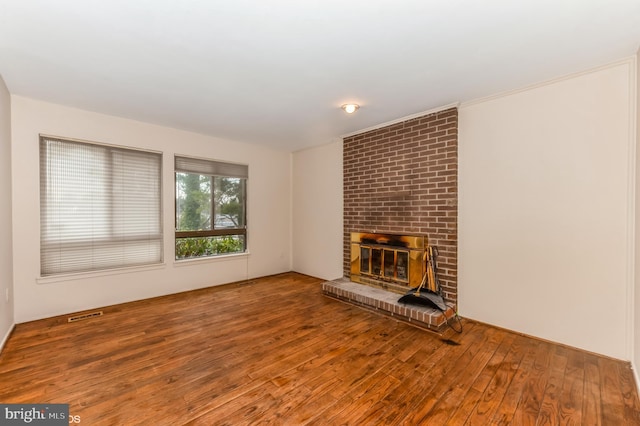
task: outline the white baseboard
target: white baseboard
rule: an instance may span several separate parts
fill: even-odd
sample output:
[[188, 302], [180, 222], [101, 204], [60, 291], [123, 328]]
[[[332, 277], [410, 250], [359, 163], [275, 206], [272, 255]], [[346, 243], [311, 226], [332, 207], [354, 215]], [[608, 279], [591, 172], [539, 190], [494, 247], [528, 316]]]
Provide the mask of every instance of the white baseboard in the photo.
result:
[[7, 332], [0, 342], [0, 353], [1, 353], [8, 339], [13, 331], [15, 327], [15, 323], [14, 322], [9, 328]]

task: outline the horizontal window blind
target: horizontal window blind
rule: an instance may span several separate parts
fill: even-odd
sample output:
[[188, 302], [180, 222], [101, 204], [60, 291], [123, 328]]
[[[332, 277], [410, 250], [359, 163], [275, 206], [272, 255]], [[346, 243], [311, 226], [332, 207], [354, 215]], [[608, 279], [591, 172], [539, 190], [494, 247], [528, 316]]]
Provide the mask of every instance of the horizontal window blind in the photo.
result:
[[175, 156], [175, 172], [192, 173], [214, 176], [222, 176], [240, 178], [248, 178], [248, 166], [246, 165], [220, 162], [216, 161]]
[[163, 243], [161, 209], [161, 173], [162, 155], [156, 153], [41, 136], [40, 141], [41, 256], [41, 276], [48, 276], [57, 274], [100, 270], [130, 266], [161, 263], [163, 258]]

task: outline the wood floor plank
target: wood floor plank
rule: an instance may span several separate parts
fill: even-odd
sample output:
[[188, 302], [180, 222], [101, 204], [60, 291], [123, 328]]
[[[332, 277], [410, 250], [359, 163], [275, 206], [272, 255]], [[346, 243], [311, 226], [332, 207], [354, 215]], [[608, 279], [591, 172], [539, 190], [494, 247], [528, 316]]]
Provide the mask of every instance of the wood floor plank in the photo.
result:
[[437, 364], [429, 366], [428, 371], [429, 384], [424, 386], [423, 392], [416, 392], [414, 396], [414, 401], [404, 420], [410, 424], [419, 424], [422, 422], [426, 422], [428, 414], [436, 403], [455, 381], [455, 376], [450, 376], [448, 372], [454, 370], [457, 365], [462, 365], [466, 364], [472, 360], [475, 354], [483, 345], [487, 338], [488, 330], [484, 328], [482, 333], [474, 333], [476, 337], [471, 340], [461, 339], [461, 344], [450, 348], [446, 349], [446, 354]]
[[[511, 384], [511, 382], [517, 371], [524, 356], [524, 349], [527, 339], [522, 336], [517, 336], [510, 345], [508, 351], [500, 363], [495, 369], [495, 373], [487, 385], [478, 403], [466, 421], [470, 424], [490, 424], [494, 414], [502, 404], [505, 395]], [[486, 367], [488, 368], [483, 371], [489, 371], [491, 363], [491, 359]], [[496, 353], [498, 355], [499, 349]]]
[[501, 339], [494, 346], [487, 346], [490, 357], [482, 371], [476, 376], [463, 397], [447, 422], [449, 424], [464, 424], [475, 411], [478, 404], [481, 400], [486, 389], [489, 385], [496, 372], [517, 336], [511, 333], [502, 334], [498, 333], [494, 339]]
[[[426, 385], [432, 386], [433, 382], [429, 373], [431, 368], [425, 367], [426, 360], [441, 360], [446, 355], [446, 351], [441, 343], [434, 352], [431, 345], [421, 348], [410, 358], [405, 362], [400, 361], [389, 367], [389, 371], [393, 377], [400, 379], [402, 384], [396, 391], [388, 394], [369, 410], [372, 411], [363, 417], [363, 421], [374, 415], [379, 418], [379, 422], [374, 419], [370, 419], [372, 423], [387, 424], [399, 423], [409, 415], [418, 401], [422, 399], [422, 392]], [[430, 339], [431, 343], [435, 343], [437, 339]]]
[[597, 356], [592, 354], [585, 354], [584, 371], [585, 377], [585, 381], [582, 412], [585, 419], [593, 419], [591, 423], [595, 426], [600, 426], [602, 422], [601, 393], [600, 376], [600, 370]]
[[640, 419], [639, 415], [640, 409], [640, 404], [636, 390], [635, 382], [633, 379], [633, 372], [629, 366], [618, 363], [616, 363], [618, 370], [619, 386], [624, 402], [624, 419], [630, 424], [636, 424], [640, 423]]
[[[354, 388], [352, 392], [344, 396], [334, 404], [332, 405], [330, 410], [320, 416], [328, 424], [363, 424], [357, 420], [372, 407], [379, 400], [399, 386], [401, 382], [395, 378], [381, 371], [377, 371], [359, 385]], [[335, 413], [332, 417], [329, 415]]]
[[633, 392], [632, 377], [627, 373], [631, 370], [622, 366], [617, 362], [613, 360], [605, 358], [599, 358], [598, 361], [600, 367], [601, 377], [601, 391], [603, 424], [608, 424], [614, 421], [613, 419], [618, 419], [622, 418], [625, 425], [640, 425], [640, 418], [637, 408], [637, 392]]
[[536, 424], [541, 425], [554, 425], [559, 424], [559, 416], [561, 403], [559, 400], [565, 376], [565, 372], [567, 364], [567, 357], [568, 349], [565, 347], [556, 347], [551, 357], [549, 368], [549, 377], [544, 392], [544, 396], [541, 403], [540, 410]]
[[[330, 389], [341, 386], [341, 381], [334, 377], [326, 381], [320, 386], [313, 390], [303, 387], [308, 390], [310, 396], [307, 399], [296, 401], [297, 406], [292, 403], [290, 413], [279, 409], [274, 416], [270, 416], [265, 420], [275, 421], [275, 424], [287, 424], [300, 425], [310, 423], [314, 419], [323, 419], [319, 413], [324, 413], [333, 407], [338, 400], [331, 395]], [[286, 396], [282, 396], [281, 401], [286, 400]]]
[[529, 425], [535, 425], [538, 418], [550, 373], [551, 358], [554, 346], [547, 342], [541, 342], [540, 345], [541, 350], [537, 355], [531, 371], [530, 377], [527, 381], [525, 386], [513, 420], [514, 424]]
[[443, 336], [322, 296], [321, 280], [292, 272], [239, 283], [101, 308], [105, 315], [69, 324], [65, 316], [17, 325], [0, 356], [0, 401], [4, 403], [70, 403], [70, 413], [81, 417], [81, 425], [206, 425], [243, 424], [308, 425], [345, 424], [359, 425], [472, 424], [537, 424], [639, 425], [640, 404], [629, 364], [517, 334], [468, 320], [461, 335], [448, 331]]
[[532, 339], [523, 339], [522, 343], [524, 356], [522, 362], [518, 367], [515, 375], [513, 379], [506, 389], [505, 394], [490, 424], [499, 425], [508, 425], [512, 424], [514, 415], [521, 400], [524, 388], [530, 375], [531, 370], [533, 367], [534, 361], [541, 348], [540, 342]]
[[[399, 358], [392, 358], [384, 367], [385, 373], [400, 380], [402, 385], [378, 400], [357, 420], [357, 424], [390, 424], [396, 419], [405, 417], [416, 397], [416, 389], [420, 389], [424, 382], [429, 379], [425, 363], [427, 359], [439, 359], [447, 353], [440, 339], [427, 335], [423, 333], [422, 339], [411, 339], [418, 348], [409, 359]], [[441, 348], [441, 356], [437, 355], [437, 348]]]
[[[439, 383], [440, 387], [432, 389], [430, 398], [434, 401], [433, 405], [425, 416], [434, 424], [445, 424], [455, 411], [469, 388], [486, 366], [496, 349], [502, 341], [494, 338], [497, 330], [489, 328], [485, 332], [484, 338], [481, 342], [474, 344], [474, 348], [465, 355], [471, 357], [467, 362], [463, 361], [459, 362], [448, 371], [447, 376], [448, 380]], [[423, 408], [423, 410], [427, 408], [426, 404]]]
[[582, 422], [582, 410], [584, 395], [584, 353], [576, 350], [570, 350], [569, 352], [563, 385], [560, 396], [559, 413], [558, 419], [561, 424], [568, 425], [580, 425]]

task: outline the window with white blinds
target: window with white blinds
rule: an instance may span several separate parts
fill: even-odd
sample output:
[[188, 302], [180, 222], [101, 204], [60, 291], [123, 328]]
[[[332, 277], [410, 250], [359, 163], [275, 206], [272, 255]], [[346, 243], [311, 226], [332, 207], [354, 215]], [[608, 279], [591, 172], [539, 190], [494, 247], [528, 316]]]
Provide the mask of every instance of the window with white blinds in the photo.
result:
[[42, 136], [40, 140], [41, 265], [41, 276], [110, 269], [131, 266], [161, 263], [163, 259], [163, 242], [161, 208], [161, 175], [162, 155], [157, 153]]

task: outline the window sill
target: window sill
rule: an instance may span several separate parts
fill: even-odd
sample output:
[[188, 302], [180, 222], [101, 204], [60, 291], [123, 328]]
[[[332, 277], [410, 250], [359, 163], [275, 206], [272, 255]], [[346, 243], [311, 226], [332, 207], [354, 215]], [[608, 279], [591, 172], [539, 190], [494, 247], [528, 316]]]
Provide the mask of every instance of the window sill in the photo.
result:
[[189, 266], [191, 265], [204, 263], [215, 262], [227, 261], [245, 257], [249, 257], [250, 252], [246, 251], [247, 252], [230, 254], [203, 257], [174, 260], [173, 265], [177, 267]]
[[71, 273], [40, 277], [36, 277], [36, 284], [46, 284], [69, 281], [94, 278], [99, 277], [126, 274], [162, 269], [166, 267], [166, 263], [163, 262], [158, 264], [138, 266], [127, 267], [89, 272]]

